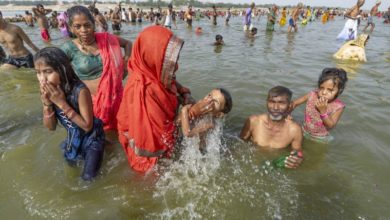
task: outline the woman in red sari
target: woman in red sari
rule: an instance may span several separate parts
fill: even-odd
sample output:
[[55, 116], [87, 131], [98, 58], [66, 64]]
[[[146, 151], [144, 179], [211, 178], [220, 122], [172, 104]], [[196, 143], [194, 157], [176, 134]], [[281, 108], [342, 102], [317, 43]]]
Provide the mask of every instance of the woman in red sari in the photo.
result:
[[[72, 31], [76, 39], [65, 42], [61, 47], [71, 61], [73, 67], [76, 73], [79, 77], [88, 87], [92, 95], [94, 116], [103, 121], [105, 131], [117, 129], [116, 115], [122, 98], [123, 92], [122, 82], [124, 70], [124, 59], [126, 63], [131, 53], [131, 42], [108, 33], [95, 33], [95, 24], [93, 16], [87, 8], [83, 6], [74, 6], [68, 9], [69, 23]], [[125, 49], [125, 57], [122, 56], [121, 47]]]
[[180, 51], [184, 42], [178, 38], [168, 29], [158, 26], [152, 26], [145, 29], [140, 33], [133, 46], [132, 55], [128, 63], [128, 67], [129, 77], [125, 87], [123, 98], [117, 117], [118, 121], [118, 125], [119, 139], [126, 154], [130, 165], [135, 171], [145, 172], [152, 168], [161, 157], [168, 157], [172, 151], [175, 143], [175, 133], [176, 127], [174, 121], [179, 103], [177, 94], [181, 94], [187, 103], [194, 101], [191, 96], [189, 90], [181, 86], [175, 79], [175, 72], [178, 67], [177, 63]]

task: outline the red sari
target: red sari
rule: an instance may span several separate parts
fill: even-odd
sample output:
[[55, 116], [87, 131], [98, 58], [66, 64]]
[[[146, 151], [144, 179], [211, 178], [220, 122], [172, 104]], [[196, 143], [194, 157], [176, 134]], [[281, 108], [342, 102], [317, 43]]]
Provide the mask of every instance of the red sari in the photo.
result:
[[184, 41], [174, 36], [172, 32], [165, 28], [158, 26], [151, 26], [142, 31], [134, 43], [131, 57], [128, 64], [129, 77], [125, 87], [123, 99], [117, 116], [119, 139], [126, 154], [130, 165], [136, 171], [146, 172], [154, 166], [160, 157], [168, 156], [174, 147], [175, 141], [174, 135], [176, 128], [174, 122], [178, 105], [174, 75], [176, 64]]
[[114, 35], [107, 33], [95, 33], [95, 37], [103, 64], [103, 70], [96, 94], [92, 97], [93, 101], [94, 116], [102, 120], [104, 125], [104, 130], [117, 130], [117, 120], [116, 116], [123, 96], [123, 89], [122, 82], [124, 66], [123, 61], [122, 54], [118, 38]]

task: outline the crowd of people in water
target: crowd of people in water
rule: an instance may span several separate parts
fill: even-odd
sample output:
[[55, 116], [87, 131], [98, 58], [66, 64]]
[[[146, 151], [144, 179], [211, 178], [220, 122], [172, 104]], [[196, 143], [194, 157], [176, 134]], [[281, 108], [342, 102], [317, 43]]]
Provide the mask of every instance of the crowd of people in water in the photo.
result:
[[[112, 10], [103, 13], [98, 10], [95, 2], [87, 7], [79, 5], [73, 6], [66, 11], [60, 12], [52, 11], [39, 4], [32, 9], [32, 13], [26, 11], [23, 21], [30, 27], [39, 26], [43, 42], [51, 42], [50, 29], [54, 32], [57, 28], [67, 41], [59, 47], [38, 48], [18, 25], [10, 23], [14, 19], [5, 19], [0, 12], [0, 43], [6, 50], [0, 49], [1, 70], [22, 67], [35, 69], [39, 84], [43, 115], [43, 124], [50, 130], [55, 130], [59, 122], [67, 131], [67, 137], [61, 145], [66, 161], [71, 164], [81, 159], [85, 161], [81, 177], [85, 180], [91, 180], [97, 175], [103, 159], [105, 145], [115, 140], [119, 140], [131, 168], [140, 172], [146, 172], [154, 168], [160, 158], [172, 156], [173, 151], [181, 137], [196, 137], [200, 139], [199, 151], [207, 153], [204, 146], [207, 132], [214, 128], [216, 120], [223, 117], [233, 109], [233, 98], [227, 89], [217, 87], [208, 93], [204, 98], [197, 101], [191, 96], [191, 91], [177, 80], [175, 74], [178, 68], [178, 60], [184, 41], [173, 34], [171, 28], [177, 28], [176, 20], [182, 20], [189, 27], [193, 26], [192, 20], [209, 19], [212, 25], [218, 25], [218, 17], [224, 17], [224, 25], [228, 25], [231, 17], [242, 16], [244, 33], [249, 37], [255, 36], [258, 30], [253, 24], [253, 20], [263, 16], [267, 17], [266, 31], [273, 31], [276, 24], [281, 26], [288, 25], [288, 32], [298, 32], [298, 23], [304, 25], [315, 20], [327, 22], [337, 16], [343, 16], [346, 20], [345, 26], [337, 38], [346, 42], [335, 54], [333, 58], [367, 62], [364, 49], [369, 37], [368, 33], [358, 34], [358, 27], [365, 19], [367, 22], [364, 31], [369, 27], [371, 32], [375, 29], [374, 17], [383, 18], [385, 24], [390, 22], [390, 8], [385, 12], [379, 12], [379, 0], [368, 13], [361, 10], [364, 0], [359, 0], [350, 10], [305, 7], [301, 2], [291, 9], [282, 8], [281, 13], [278, 6], [274, 5], [268, 9], [256, 9], [254, 2], [245, 10], [219, 10], [214, 6], [209, 10], [193, 10], [190, 5], [186, 11], [175, 12], [171, 3], [165, 10], [152, 8], [147, 13], [140, 9], [126, 8], [120, 3]], [[303, 160], [302, 142], [304, 137], [317, 141], [326, 143], [332, 140], [330, 130], [336, 126], [346, 106], [339, 98], [345, 88], [348, 78], [345, 70], [331, 67], [320, 71], [316, 88], [296, 100], [292, 100], [292, 91], [282, 85], [270, 88], [267, 99], [267, 113], [249, 116], [240, 133], [241, 140], [247, 140], [261, 147], [281, 149], [291, 147], [293, 153], [285, 159], [285, 167], [290, 168], [298, 168]], [[134, 42], [108, 32], [110, 23], [113, 32], [121, 31], [123, 24], [146, 22], [152, 24], [141, 31]], [[298, 106], [306, 103], [304, 123], [300, 125], [289, 115]], [[224, 46], [223, 36], [219, 34], [215, 38], [215, 46]], [[201, 34], [203, 29], [197, 26], [194, 33]], [[25, 47], [24, 42], [34, 51], [35, 56]]]

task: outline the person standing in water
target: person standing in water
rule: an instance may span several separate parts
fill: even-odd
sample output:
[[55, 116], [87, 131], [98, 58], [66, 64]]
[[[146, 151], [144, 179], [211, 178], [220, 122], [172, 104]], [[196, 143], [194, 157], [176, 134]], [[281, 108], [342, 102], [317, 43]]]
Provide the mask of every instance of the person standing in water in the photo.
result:
[[217, 21], [218, 13], [216, 9], [216, 7], [214, 4], [212, 7], [213, 11], [211, 12], [212, 18], [212, 23], [213, 25], [217, 25]]
[[346, 19], [347, 17], [348, 19], [345, 24], [343, 29], [339, 34], [337, 37], [337, 39], [342, 40], [352, 40], [357, 38], [358, 24], [358, 20], [357, 16], [359, 15], [360, 11], [360, 7], [364, 6], [365, 0], [358, 0], [355, 6], [354, 6], [350, 9], [349, 9], [345, 15]]
[[35, 7], [37, 8], [32, 8], [32, 10], [34, 14], [37, 19], [41, 32], [41, 36], [44, 41], [46, 41], [46, 42], [51, 40], [51, 38], [48, 29], [49, 31], [49, 23], [47, 17], [45, 16], [53, 11], [50, 9], [45, 9], [42, 4], [39, 4]]
[[[61, 47], [70, 60], [74, 70], [78, 76], [86, 85], [90, 91], [92, 96], [94, 115], [103, 121], [105, 131], [115, 131], [117, 125], [116, 120], [116, 116], [122, 97], [123, 92], [122, 81], [124, 74], [124, 63], [126, 63], [131, 53], [132, 43], [129, 41], [106, 32], [100, 33], [95, 33], [95, 21], [89, 10], [83, 6], [74, 6], [68, 9], [69, 22], [72, 32], [77, 38], [65, 42]], [[121, 48], [124, 49], [125, 55], [122, 54]]]
[[289, 20], [289, 25], [288, 32], [292, 32], [293, 27], [294, 28], [294, 32], [296, 32], [298, 31], [298, 27], [297, 23], [300, 12], [303, 7], [303, 5], [302, 3], [298, 3], [297, 7], [295, 7], [292, 11], [291, 16]]
[[59, 121], [67, 131], [67, 138], [61, 145], [65, 158], [69, 164], [74, 164], [81, 159], [85, 160], [83, 171], [81, 176], [83, 180], [90, 181], [96, 176], [100, 168], [103, 159], [104, 147], [104, 137], [103, 124], [101, 120], [94, 117], [93, 115], [91, 95], [88, 89], [76, 75], [65, 53], [58, 48], [52, 47], [48, 47], [38, 51], [34, 58], [36, 74], [39, 82], [43, 113], [43, 124], [50, 130], [55, 130]]
[[270, 12], [269, 11], [267, 25], [266, 30], [269, 31], [274, 31], [274, 26], [276, 21], [276, 17], [278, 8], [276, 5], [273, 5]]
[[2, 69], [17, 68], [21, 67], [34, 68], [33, 57], [30, 51], [24, 46], [24, 41], [36, 52], [39, 50], [32, 42], [30, 39], [20, 27], [16, 25], [6, 22], [3, 18], [1, 11], [0, 12], [0, 44], [3, 45], [8, 52], [8, 57], [3, 59], [3, 63], [1, 66]]
[[378, 13], [378, 9], [381, 3], [381, 1], [379, 1], [381, 0], [377, 1], [375, 5], [372, 8], [369, 15], [368, 16], [367, 21], [367, 25], [364, 27], [363, 32], [365, 32], [368, 27], [371, 26], [371, 28], [370, 32], [374, 32], [373, 31], [375, 27], [375, 23], [373, 21], [373, 17]]
[[226, 12], [225, 25], [229, 25], [229, 22], [231, 18], [232, 13], [231, 12], [230, 8], [228, 8]]
[[251, 24], [252, 12], [255, 7], [255, 3], [253, 2], [252, 2], [249, 8], [246, 9], [244, 16], [244, 31], [248, 31], [252, 29], [253, 27], [252, 22]]
[[24, 18], [26, 25], [30, 27], [34, 27], [34, 20], [32, 15], [29, 11], [25, 11], [25, 15]]

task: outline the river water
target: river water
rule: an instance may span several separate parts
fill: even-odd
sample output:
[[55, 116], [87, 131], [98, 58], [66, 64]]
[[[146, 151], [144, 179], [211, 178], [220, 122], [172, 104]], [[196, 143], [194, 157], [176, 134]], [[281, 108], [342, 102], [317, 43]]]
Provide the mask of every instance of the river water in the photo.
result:
[[[0, 180], [0, 219], [266, 219], [389, 219], [390, 176], [389, 120], [390, 110], [390, 27], [379, 22], [367, 45], [367, 63], [339, 63], [332, 59], [332, 55], [341, 44], [335, 38], [346, 21], [340, 18], [326, 24], [315, 22], [301, 28], [297, 34], [287, 34], [287, 27], [276, 27], [275, 33], [265, 33], [265, 17], [254, 23], [259, 28], [258, 37], [249, 40], [243, 34], [240, 17], [232, 19], [230, 26], [225, 26], [220, 18], [218, 26], [212, 27], [208, 21], [194, 22], [194, 26], [202, 25], [204, 31], [202, 35], [194, 35], [194, 29], [188, 29], [180, 22], [175, 33], [186, 41], [180, 57], [177, 78], [183, 84], [190, 87], [195, 98], [200, 99], [213, 88], [224, 87], [232, 93], [234, 105], [232, 111], [208, 137], [207, 153], [203, 156], [196, 148], [197, 142], [196, 138], [183, 141], [181, 151], [171, 160], [163, 161], [157, 169], [145, 175], [138, 174], [130, 170], [120, 145], [116, 143], [107, 147], [101, 173], [93, 183], [86, 183], [79, 179], [81, 168], [67, 166], [58, 145], [65, 137], [65, 129], [59, 128], [53, 133], [43, 127], [38, 83], [34, 71], [23, 69], [11, 71], [0, 71]], [[265, 101], [268, 90], [273, 86], [282, 85], [289, 87], [297, 98], [315, 88], [317, 79], [324, 67], [345, 67], [349, 73], [349, 81], [344, 92], [340, 97], [347, 105], [341, 120], [333, 131], [334, 141], [326, 145], [304, 140], [305, 161], [298, 170], [275, 170], [268, 165], [270, 160], [288, 152], [287, 150], [270, 151], [240, 141], [237, 137], [247, 117], [253, 114], [260, 114], [266, 111]], [[140, 30], [149, 24], [125, 26], [120, 36], [133, 41]], [[42, 42], [38, 28], [29, 28], [20, 23], [25, 31], [40, 48], [50, 45]], [[216, 49], [212, 44], [217, 33], [223, 34], [226, 45]], [[52, 30], [53, 45], [58, 46], [64, 42], [58, 31]], [[295, 120], [303, 121], [304, 106], [300, 106], [293, 114]]]

